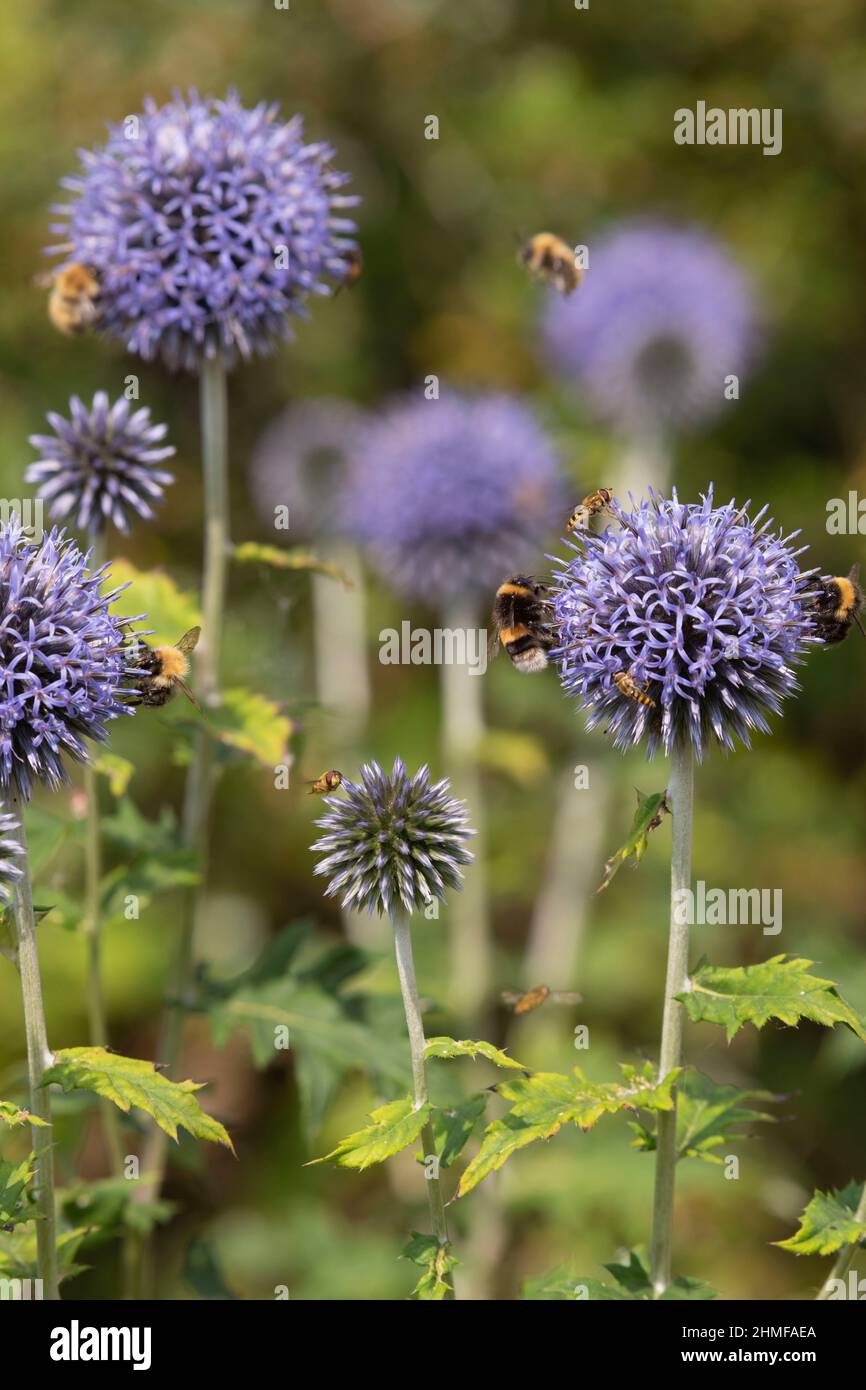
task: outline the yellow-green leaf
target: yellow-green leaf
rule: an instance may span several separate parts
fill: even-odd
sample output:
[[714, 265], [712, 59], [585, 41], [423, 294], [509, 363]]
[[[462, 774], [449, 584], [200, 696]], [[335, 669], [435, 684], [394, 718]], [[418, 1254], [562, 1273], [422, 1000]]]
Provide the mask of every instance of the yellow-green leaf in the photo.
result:
[[179, 588], [168, 574], [160, 569], [140, 571], [129, 561], [120, 558], [112, 560], [108, 577], [110, 590], [127, 583], [132, 586], [118, 595], [111, 605], [113, 612], [120, 616], [131, 616], [141, 613], [146, 615], [145, 630], [153, 629], [153, 634], [146, 639], [150, 645], [173, 644], [189, 629], [202, 623], [197, 597]]
[[600, 893], [606, 889], [621, 866], [628, 858], [633, 857], [636, 863], [640, 861], [647, 848], [649, 834], [659, 826], [668, 809], [664, 791], [644, 797], [638, 790], [638, 804], [629, 836], [619, 849], [606, 861], [604, 878], [595, 892]]
[[436, 1237], [413, 1231], [410, 1241], [401, 1252], [399, 1258], [408, 1260], [419, 1266], [423, 1272], [413, 1291], [413, 1296], [420, 1301], [443, 1301], [454, 1288], [449, 1276], [459, 1262], [453, 1255], [448, 1244], [440, 1244]]
[[11, 1127], [17, 1127], [28, 1123], [40, 1127], [50, 1127], [46, 1121], [32, 1114], [27, 1110], [19, 1107], [12, 1102], [0, 1101], [0, 1121]]
[[412, 1097], [408, 1096], [382, 1106], [370, 1113], [372, 1125], [343, 1139], [331, 1153], [312, 1161], [308, 1166], [330, 1162], [349, 1168], [364, 1169], [375, 1163], [380, 1162], [405, 1148], [417, 1138], [430, 1116], [431, 1108], [429, 1102], [416, 1109]]
[[506, 1053], [485, 1041], [462, 1040], [458, 1041], [445, 1036], [428, 1039], [425, 1049], [425, 1058], [453, 1059], [459, 1057], [483, 1057], [500, 1067], [525, 1072], [530, 1070], [515, 1059], [510, 1057]]
[[132, 1105], [143, 1110], [175, 1141], [178, 1126], [185, 1128], [193, 1137], [223, 1144], [234, 1152], [231, 1140], [222, 1124], [203, 1110], [194, 1094], [204, 1087], [191, 1081], [173, 1082], [163, 1075], [148, 1061], [124, 1057], [99, 1047], [80, 1047], [58, 1050], [53, 1064], [45, 1073], [42, 1084], [57, 1083], [66, 1091], [83, 1088], [111, 1101], [126, 1114]]
[[288, 741], [292, 731], [292, 723], [270, 699], [243, 688], [233, 688], [223, 692], [219, 706], [208, 710], [206, 715], [208, 726], [218, 740], [225, 745], [243, 752], [270, 769], [288, 761]]
[[757, 965], [731, 968], [713, 967], [701, 961], [689, 981], [689, 989], [678, 997], [692, 1020], [716, 1023], [725, 1026], [728, 1042], [745, 1023], [753, 1023], [759, 1030], [771, 1017], [789, 1025], [796, 1025], [802, 1017], [829, 1027], [839, 1023], [847, 1025], [862, 1041], [866, 1042], [866, 1022], [840, 996], [834, 983], [809, 974], [810, 960], [781, 954]]
[[799, 1255], [815, 1254], [830, 1255], [846, 1245], [856, 1245], [866, 1238], [866, 1219], [858, 1215], [858, 1208], [863, 1192], [863, 1184], [851, 1182], [843, 1190], [824, 1193], [817, 1190], [801, 1215], [799, 1230], [786, 1240], [775, 1242], [779, 1247]]
[[264, 564], [276, 569], [294, 571], [309, 571], [321, 574], [339, 581], [347, 588], [354, 588], [353, 582], [339, 566], [330, 562], [321, 560], [310, 550], [298, 547], [286, 549], [254, 542], [246, 542], [234, 547], [233, 560], [242, 563], [257, 563]]

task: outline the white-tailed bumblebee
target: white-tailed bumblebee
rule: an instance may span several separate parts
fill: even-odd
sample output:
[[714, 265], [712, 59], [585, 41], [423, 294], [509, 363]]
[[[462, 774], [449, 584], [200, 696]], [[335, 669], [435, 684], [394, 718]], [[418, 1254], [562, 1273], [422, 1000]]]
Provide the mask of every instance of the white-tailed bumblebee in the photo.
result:
[[614, 684], [619, 692], [625, 697], [645, 706], [654, 708], [656, 702], [650, 698], [647, 692], [650, 683], [648, 680], [643, 687], [639, 686], [631, 672], [619, 671], [612, 676]]
[[129, 703], [146, 707], [159, 708], [167, 704], [180, 689], [201, 713], [201, 707], [185, 682], [189, 669], [189, 655], [197, 645], [202, 629], [197, 626], [187, 631], [175, 645], [168, 645], [151, 648], [141, 641], [132, 664], [135, 675], [136, 688], [128, 694]]
[[859, 615], [864, 605], [864, 593], [859, 583], [859, 566], [855, 564], [847, 575], [827, 578], [820, 581], [820, 590], [812, 604], [812, 614], [817, 635], [825, 645], [837, 644], [846, 638], [855, 622], [866, 637]]
[[336, 769], [332, 769], [324, 772], [310, 784], [310, 790], [309, 794], [314, 794], [321, 795], [336, 790], [342, 783], [342, 773]]
[[507, 580], [497, 589], [492, 615], [496, 638], [509, 655], [515, 669], [523, 673], [533, 673], [543, 670], [548, 661], [548, 653], [555, 644], [555, 635], [552, 623], [552, 602], [549, 588], [528, 576], [516, 575]]
[[519, 259], [533, 277], [551, 284], [560, 294], [567, 296], [577, 288], [583, 277], [583, 271], [577, 266], [574, 249], [561, 238], [549, 232], [542, 232], [534, 236], [523, 245], [519, 253]]
[[100, 282], [95, 272], [88, 266], [75, 262], [47, 274], [36, 277], [36, 283], [44, 287], [49, 287], [48, 315], [54, 327], [63, 334], [69, 336], [78, 335], [94, 325], [99, 316]]

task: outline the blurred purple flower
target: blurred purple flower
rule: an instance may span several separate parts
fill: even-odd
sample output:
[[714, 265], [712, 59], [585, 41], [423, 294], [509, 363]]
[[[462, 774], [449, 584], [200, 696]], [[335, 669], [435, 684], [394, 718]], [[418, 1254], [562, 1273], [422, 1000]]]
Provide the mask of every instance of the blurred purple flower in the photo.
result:
[[170, 366], [196, 370], [203, 357], [222, 356], [226, 363], [267, 350], [275, 339], [288, 337], [290, 316], [303, 316], [306, 296], [329, 293], [323, 277], [341, 278], [348, 271], [354, 224], [342, 212], [357, 199], [339, 195], [349, 177], [330, 168], [335, 152], [326, 142], [303, 144], [301, 117], [280, 123], [276, 105], [244, 109], [235, 90], [224, 99], [202, 98], [194, 90], [160, 107], [148, 98], [143, 113], [110, 127], [107, 145], [81, 154], [83, 173], [62, 181], [73, 196], [70, 204], [52, 208], [66, 219], [51, 227], [62, 238], [65, 258], [94, 267], [101, 284], [99, 327], [147, 360], [160, 356]]
[[70, 418], [51, 411], [47, 417], [55, 434], [30, 436], [30, 442], [42, 457], [27, 467], [26, 482], [38, 484], [37, 494], [49, 504], [51, 516], [59, 520], [69, 517], [77, 528], [92, 534], [102, 531], [110, 521], [122, 532], [129, 532], [131, 514], [148, 521], [155, 515], [151, 504], [163, 500], [165, 487], [173, 483], [173, 475], [155, 466], [176, 453], [173, 446], [160, 444], [167, 432], [167, 425], [151, 423], [149, 408], [142, 407], [131, 413], [129, 401], [122, 397], [110, 406], [106, 392], [97, 392], [89, 410], [76, 395], [70, 399]]
[[452, 798], [447, 778], [432, 784], [426, 765], [410, 778], [401, 759], [396, 757], [389, 777], [376, 762], [362, 766], [360, 784], [342, 778], [342, 794], [323, 798], [330, 810], [315, 823], [326, 832], [312, 847], [313, 852], [323, 856], [313, 872], [330, 877], [325, 896], [342, 895], [342, 906], [393, 917], [401, 912], [412, 914], [436, 900], [444, 901], [446, 888], [461, 888], [461, 865], [471, 862], [474, 857], [464, 844], [475, 832], [468, 827], [465, 803]]
[[[559, 661], [562, 686], [588, 709], [587, 728], [608, 727], [616, 747], [626, 750], [646, 736], [650, 758], [661, 744], [668, 754], [677, 740], [690, 739], [700, 759], [712, 736], [729, 749], [736, 738], [749, 747], [751, 729], [768, 730], [766, 713], [779, 713], [783, 699], [800, 689], [792, 670], [816, 640], [806, 604], [815, 570], [801, 571], [797, 558], [808, 547], [790, 548], [795, 535], [774, 534], [764, 506], [752, 520], [733, 503], [714, 508], [712, 487], [699, 505], [655, 496], [630, 510], [622, 509], [623, 529], [589, 536], [571, 546], [576, 556], [559, 562], [555, 601], [561, 644], [552, 655]], [[613, 682], [618, 672], [629, 673], [655, 704], [651, 708], [623, 695]]]
[[744, 376], [754, 351], [756, 331], [751, 293], [745, 278], [722, 245], [701, 231], [640, 222], [620, 225], [592, 247], [590, 264], [579, 292], [567, 298], [551, 295], [542, 323], [545, 352], [560, 374], [577, 377], [598, 414], [632, 434], [653, 434], [709, 418], [723, 408], [726, 375]]
[[105, 741], [107, 722], [129, 711], [120, 697], [130, 673], [123, 650], [129, 620], [115, 618], [109, 607], [119, 591], [101, 592], [109, 567], [88, 571], [88, 558], [57, 528], [33, 543], [15, 518], [0, 526], [0, 795], [6, 796], [13, 783], [26, 800], [34, 780], [55, 789], [67, 781], [63, 754], [86, 762], [86, 740]]
[[266, 427], [256, 444], [251, 463], [252, 494], [258, 511], [268, 526], [273, 526], [276, 507], [288, 506], [291, 534], [309, 538], [333, 532], [338, 499], [344, 486], [348, 459], [358, 447], [367, 418], [363, 410], [350, 402], [337, 399], [323, 398], [291, 406]]
[[368, 427], [352, 466], [342, 508], [344, 528], [366, 545], [379, 570], [400, 592], [438, 604], [487, 595], [503, 578], [536, 565], [545, 534], [561, 520], [566, 502], [556, 449], [528, 409], [508, 396], [491, 394], [470, 398], [449, 391], [438, 400], [426, 400], [420, 393], [392, 404]]

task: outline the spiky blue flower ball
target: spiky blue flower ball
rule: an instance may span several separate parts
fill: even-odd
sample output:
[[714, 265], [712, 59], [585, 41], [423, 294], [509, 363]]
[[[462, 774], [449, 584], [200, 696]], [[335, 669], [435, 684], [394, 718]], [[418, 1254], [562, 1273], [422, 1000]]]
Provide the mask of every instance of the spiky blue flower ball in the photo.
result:
[[721, 244], [701, 231], [647, 222], [621, 224], [591, 247], [590, 265], [579, 291], [566, 298], [550, 295], [541, 329], [546, 354], [557, 372], [578, 381], [598, 415], [633, 434], [655, 434], [710, 418], [724, 407], [726, 378], [734, 374], [742, 383], [755, 349], [756, 328], [753, 298], [743, 274]]
[[87, 567], [87, 557], [57, 528], [35, 542], [28, 538], [16, 518], [0, 526], [0, 797], [14, 785], [26, 800], [35, 781], [56, 789], [67, 780], [64, 755], [86, 761], [86, 740], [105, 741], [107, 722], [129, 711], [120, 696], [129, 670], [123, 649], [128, 621], [116, 618], [109, 610], [116, 593], [101, 593], [108, 566], [92, 573]]
[[312, 847], [313, 852], [324, 856], [315, 866], [315, 873], [329, 877], [326, 896], [341, 895], [342, 905], [393, 918], [400, 913], [410, 914], [437, 900], [444, 901], [447, 888], [461, 888], [461, 866], [474, 859], [465, 842], [475, 833], [468, 825], [465, 804], [451, 796], [447, 778], [432, 784], [426, 765], [410, 778], [401, 759], [396, 758], [389, 777], [375, 761], [362, 767], [358, 784], [343, 777], [341, 795], [325, 797], [328, 812], [315, 823], [326, 832]]
[[58, 520], [70, 519], [82, 532], [100, 533], [110, 521], [123, 533], [129, 532], [132, 515], [148, 521], [154, 517], [153, 504], [162, 501], [165, 488], [173, 482], [173, 475], [156, 466], [176, 453], [173, 446], [160, 444], [167, 432], [166, 424], [152, 424], [148, 407], [131, 410], [130, 402], [122, 397], [110, 405], [107, 393], [97, 392], [89, 409], [77, 396], [71, 397], [69, 419], [53, 411], [47, 416], [53, 435], [32, 435], [29, 440], [41, 457], [26, 468], [25, 481], [36, 484], [38, 496], [48, 503], [51, 516]]
[[251, 490], [257, 509], [267, 525], [273, 526], [277, 507], [288, 507], [290, 535], [308, 539], [333, 534], [340, 510], [337, 501], [345, 485], [348, 463], [360, 445], [367, 418], [366, 413], [351, 402], [338, 399], [318, 398], [290, 406], [266, 427], [256, 444], [251, 461]]
[[[623, 751], [645, 738], [650, 758], [661, 745], [667, 754], [678, 740], [690, 740], [699, 759], [713, 737], [729, 749], [737, 738], [748, 748], [752, 730], [768, 731], [767, 714], [780, 712], [782, 701], [800, 688], [792, 670], [816, 640], [808, 607], [815, 570], [802, 571], [797, 560], [807, 547], [791, 548], [796, 532], [783, 537], [762, 508], [753, 519], [734, 503], [714, 507], [712, 487], [698, 505], [655, 495], [628, 510], [614, 503], [623, 525], [573, 543], [573, 558], [560, 561], [555, 578], [555, 614], [561, 641], [553, 656], [558, 660], [563, 687], [588, 709], [587, 728], [607, 727]], [[618, 672], [630, 676], [654, 703], [650, 706], [624, 695], [613, 681]]]
[[301, 117], [280, 122], [276, 104], [244, 109], [235, 90], [224, 99], [202, 98], [193, 90], [160, 106], [148, 98], [143, 112], [109, 128], [108, 142], [98, 150], [81, 152], [82, 172], [62, 182], [72, 195], [71, 203], [53, 208], [65, 219], [51, 227], [62, 239], [65, 262], [82, 262], [96, 269], [100, 282], [99, 327], [147, 360], [160, 356], [169, 366], [197, 370], [202, 358], [220, 356], [226, 363], [267, 350], [276, 339], [288, 337], [290, 318], [304, 315], [306, 297], [330, 293], [325, 277], [344, 278], [355, 224], [343, 215], [356, 200], [340, 194], [349, 177], [330, 167], [335, 152], [326, 142], [303, 143]]
[[344, 529], [363, 543], [384, 577], [401, 593], [446, 607], [454, 601], [472, 601], [488, 595], [508, 575], [530, 569], [537, 563], [545, 536], [560, 521], [566, 505], [557, 451], [529, 409], [502, 393], [468, 397], [444, 388], [439, 400], [429, 400], [419, 393], [392, 404], [366, 431], [353, 461], [341, 508]]
[[17, 828], [18, 823], [14, 815], [0, 812], [0, 902], [8, 906], [12, 897], [12, 886], [22, 875], [21, 866], [16, 862], [22, 855], [22, 849], [17, 840], [8, 838]]

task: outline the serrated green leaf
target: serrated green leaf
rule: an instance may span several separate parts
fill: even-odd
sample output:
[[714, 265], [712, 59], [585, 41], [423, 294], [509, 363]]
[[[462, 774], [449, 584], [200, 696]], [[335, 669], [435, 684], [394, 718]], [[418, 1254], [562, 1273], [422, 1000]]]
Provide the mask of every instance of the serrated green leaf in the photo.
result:
[[623, 1066], [623, 1083], [592, 1083], [585, 1078], [578, 1067], [571, 1076], [554, 1073], [537, 1073], [533, 1076], [506, 1080], [497, 1086], [498, 1095], [513, 1103], [508, 1114], [487, 1127], [479, 1150], [462, 1175], [456, 1196], [463, 1197], [490, 1173], [501, 1167], [512, 1153], [537, 1140], [550, 1138], [567, 1122], [585, 1131], [592, 1127], [602, 1115], [640, 1108], [669, 1111], [673, 1106], [672, 1089], [681, 1071], [674, 1069], [660, 1082], [655, 1081], [651, 1064], [647, 1063], [641, 1070]]
[[254, 542], [247, 542], [235, 546], [232, 553], [233, 560], [239, 563], [260, 563], [276, 569], [290, 571], [308, 571], [318, 573], [334, 579], [343, 584], [348, 590], [355, 586], [349, 577], [338, 565], [318, 559], [312, 551], [299, 547], [284, 549]]
[[[758, 1122], [776, 1123], [776, 1116], [753, 1107], [749, 1102], [776, 1103], [784, 1098], [768, 1091], [740, 1089], [734, 1086], [720, 1085], [696, 1070], [687, 1069], [677, 1083], [677, 1158], [694, 1157], [716, 1165], [725, 1162], [713, 1150], [743, 1137], [742, 1126]], [[633, 1146], [650, 1151], [656, 1150], [656, 1137], [654, 1131], [637, 1123], [630, 1124], [637, 1136]]]
[[472, 1096], [461, 1104], [453, 1108], [439, 1109], [434, 1111], [432, 1120], [437, 1153], [439, 1157], [440, 1168], [447, 1168], [454, 1162], [475, 1130], [485, 1112], [487, 1100], [487, 1093], [483, 1092]]
[[92, 760], [92, 765], [95, 771], [108, 779], [111, 794], [116, 798], [120, 798], [125, 793], [135, 769], [135, 765], [130, 761], [116, 754], [106, 751], [101, 751]]
[[208, 709], [206, 716], [207, 727], [217, 740], [226, 747], [248, 755], [261, 764], [271, 769], [288, 761], [288, 741], [292, 732], [291, 720], [280, 712], [278, 705], [268, 698], [243, 688], [232, 688], [222, 692], [220, 705]]
[[427, 1235], [413, 1231], [409, 1242], [400, 1253], [399, 1258], [409, 1260], [422, 1268], [424, 1272], [413, 1290], [413, 1296], [420, 1301], [443, 1301], [453, 1290], [453, 1283], [448, 1277], [459, 1262], [451, 1253], [450, 1246], [440, 1244], [435, 1236]]
[[340, 1166], [362, 1170], [374, 1163], [380, 1162], [405, 1148], [416, 1140], [430, 1117], [431, 1107], [428, 1102], [416, 1109], [411, 1095], [382, 1106], [370, 1113], [372, 1125], [343, 1139], [333, 1151], [322, 1157], [311, 1161], [307, 1166], [331, 1162]]
[[692, 1020], [716, 1023], [724, 1027], [729, 1042], [745, 1023], [753, 1023], [759, 1030], [772, 1017], [786, 1024], [796, 1025], [802, 1017], [829, 1027], [841, 1022], [849, 1027], [862, 1041], [866, 1042], [866, 1024], [840, 996], [833, 982], [809, 975], [809, 968], [814, 962], [781, 954], [757, 965], [731, 968], [714, 967], [702, 961], [689, 981], [689, 989], [678, 997]]
[[866, 1239], [866, 1219], [857, 1217], [857, 1209], [863, 1194], [863, 1183], [851, 1182], [842, 1190], [825, 1193], [816, 1191], [800, 1218], [800, 1226], [795, 1235], [773, 1244], [799, 1255], [817, 1254], [828, 1255], [847, 1245], [856, 1245]]
[[633, 856], [636, 862], [640, 861], [647, 848], [649, 834], [660, 825], [663, 818], [668, 809], [664, 792], [649, 795], [645, 797], [638, 791], [638, 804], [629, 836], [620, 848], [606, 861], [604, 878], [595, 893], [600, 893], [606, 889], [621, 866], [629, 858]]
[[12, 1102], [0, 1101], [0, 1121], [10, 1127], [17, 1127], [28, 1123], [38, 1127], [50, 1127], [46, 1121], [37, 1116], [33, 1115], [27, 1110], [19, 1107]]
[[25, 1158], [11, 1163], [0, 1158], [0, 1227], [8, 1229], [35, 1219], [36, 1209], [29, 1190], [35, 1174], [36, 1160], [35, 1153], [31, 1152]]
[[[615, 1282], [609, 1285], [595, 1278], [576, 1275], [567, 1267], [561, 1267], [538, 1279], [529, 1281], [523, 1286], [522, 1299], [533, 1301], [655, 1301], [655, 1296], [648, 1270], [640, 1253], [630, 1250], [627, 1263], [611, 1263], [604, 1266], [614, 1277]], [[661, 1301], [704, 1301], [717, 1297], [717, 1292], [704, 1282], [683, 1276], [673, 1279], [661, 1297]]]
[[194, 1094], [204, 1086], [188, 1080], [175, 1083], [157, 1071], [151, 1062], [124, 1057], [100, 1047], [79, 1047], [56, 1051], [53, 1065], [45, 1073], [41, 1084], [57, 1083], [65, 1090], [85, 1089], [111, 1101], [126, 1114], [132, 1105], [148, 1113], [170, 1138], [177, 1140], [177, 1126], [182, 1126], [194, 1137], [219, 1143], [234, 1151], [231, 1139], [222, 1125], [202, 1109]]
[[499, 1067], [523, 1072], [530, 1070], [487, 1041], [457, 1040], [442, 1036], [429, 1039], [425, 1046], [425, 1058], [453, 1059], [459, 1057], [476, 1057], [481, 1056]]
[[[35, 1223], [15, 1227], [11, 1233], [0, 1235], [0, 1277], [33, 1280], [38, 1277], [37, 1250]], [[82, 1272], [85, 1267], [75, 1263], [78, 1249], [89, 1232], [86, 1227], [63, 1232], [57, 1237], [56, 1248], [59, 1281], [63, 1282]]]
[[165, 571], [158, 569], [140, 571], [128, 560], [119, 558], [112, 560], [108, 577], [108, 587], [112, 590], [124, 584], [133, 586], [118, 595], [111, 605], [111, 611], [117, 616], [131, 616], [141, 613], [146, 615], [144, 627], [153, 632], [145, 638], [149, 645], [173, 644], [192, 627], [201, 625], [201, 614], [197, 599], [191, 593], [181, 590]]

